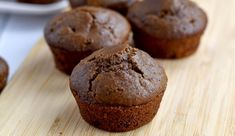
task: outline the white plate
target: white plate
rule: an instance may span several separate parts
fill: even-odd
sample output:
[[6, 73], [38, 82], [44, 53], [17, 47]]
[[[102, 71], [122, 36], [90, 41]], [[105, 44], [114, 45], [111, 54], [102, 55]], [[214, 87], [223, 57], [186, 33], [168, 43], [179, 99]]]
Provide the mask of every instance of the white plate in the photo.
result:
[[46, 4], [42, 5], [36, 4], [28, 4], [15, 2], [9, 1], [0, 1], [0, 13], [6, 13], [23, 14], [38, 15], [42, 15], [55, 13], [64, 9], [69, 5], [67, 0], [63, 0], [52, 4]]

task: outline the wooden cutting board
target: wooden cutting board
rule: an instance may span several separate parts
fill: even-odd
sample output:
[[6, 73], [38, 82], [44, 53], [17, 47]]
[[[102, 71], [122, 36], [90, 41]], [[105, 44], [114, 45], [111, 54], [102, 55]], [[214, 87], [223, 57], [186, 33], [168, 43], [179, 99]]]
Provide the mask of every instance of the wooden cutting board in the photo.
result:
[[183, 59], [175, 60], [161, 61], [165, 68], [169, 79], [168, 86], [166, 91], [158, 113], [152, 122], [136, 130], [124, 133], [110, 133], [95, 128], [87, 124], [81, 117], [77, 106], [68, 86], [68, 77], [55, 69], [52, 56], [43, 39], [37, 44], [28, 56], [18, 71], [0, 96], [0, 136], [16, 135], [31, 136], [38, 135], [42, 136], [47, 135], [61, 135], [68, 136], [72, 135], [81, 136], [109, 136], [114, 135], [119, 136], [148, 136], [159, 135], [163, 136], [168, 135], [177, 136], [206, 135], [215, 136], [228, 135], [235, 136], [235, 0], [198, 0], [197, 2], [205, 9], [209, 16], [209, 26], [202, 40], [200, 48], [193, 56]]

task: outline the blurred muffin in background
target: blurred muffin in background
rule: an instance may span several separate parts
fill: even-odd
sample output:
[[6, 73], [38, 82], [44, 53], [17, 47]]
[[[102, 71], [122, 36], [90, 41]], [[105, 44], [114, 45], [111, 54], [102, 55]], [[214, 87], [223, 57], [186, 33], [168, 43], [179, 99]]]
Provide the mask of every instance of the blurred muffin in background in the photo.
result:
[[149, 53], [152, 57], [163, 58], [180, 58], [188, 56], [194, 53], [197, 49], [199, 45], [201, 37], [205, 30], [208, 22], [207, 16], [204, 10], [200, 8], [197, 4], [191, 1], [187, 0], [144, 0], [144, 1], [136, 3], [129, 8], [127, 16], [132, 26], [134, 36], [135, 46]]
[[1, 92], [4, 88], [7, 82], [8, 75], [9, 71], [8, 65], [4, 59], [0, 57], [0, 94]]
[[129, 7], [133, 4], [138, 1], [142, 1], [140, 0], [69, 0], [70, 2], [71, 7], [74, 8], [84, 5], [98, 6], [101, 7], [109, 8], [117, 11], [124, 15], [126, 15], [127, 12]]
[[16, 1], [26, 3], [39, 4], [48, 4], [53, 3], [59, 0], [18, 0]]
[[50, 21], [48, 23], [45, 28], [44, 35], [45, 33], [45, 38], [54, 56], [56, 67], [63, 72], [69, 75], [73, 69], [80, 61], [82, 59], [88, 56], [95, 51], [100, 49], [104, 47], [109, 47], [118, 45], [125, 42], [132, 43], [133, 41], [131, 28], [129, 22], [122, 16], [116, 12], [111, 10], [98, 7], [83, 6], [73, 10], [59, 14]]

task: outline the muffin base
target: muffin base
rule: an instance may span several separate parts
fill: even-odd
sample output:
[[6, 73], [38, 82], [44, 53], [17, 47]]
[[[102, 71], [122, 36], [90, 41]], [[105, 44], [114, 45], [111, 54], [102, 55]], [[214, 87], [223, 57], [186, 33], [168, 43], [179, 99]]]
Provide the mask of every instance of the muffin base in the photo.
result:
[[16, 1], [26, 3], [39, 4], [48, 4], [53, 3], [59, 0], [18, 0]]
[[62, 72], [68, 74], [66, 75], [70, 75], [73, 69], [80, 61], [81, 60], [86, 57], [90, 55], [93, 52], [91, 51], [78, 52], [74, 51], [66, 51], [66, 50], [54, 47], [49, 46], [51, 47], [50, 48], [53, 54], [55, 62], [56, 68], [60, 70]]
[[196, 34], [181, 38], [182, 39], [165, 39], [152, 36], [148, 34], [142, 30], [137, 27], [133, 25], [134, 35], [135, 46], [149, 53], [152, 57], [159, 58], [169, 58], [167, 59], [174, 58], [180, 58], [188, 56], [194, 53], [198, 48], [200, 41], [201, 35], [204, 33], [201, 31], [197, 33]]
[[154, 117], [158, 110], [163, 94], [164, 93], [162, 93], [149, 102], [145, 104], [136, 106], [116, 106], [97, 104], [90, 104], [82, 102], [79, 98], [75, 91], [72, 91], [73, 94], [76, 100], [79, 107], [82, 118], [91, 125], [97, 128], [108, 131], [113, 132], [123, 132], [133, 130], [142, 126], [150, 122]]

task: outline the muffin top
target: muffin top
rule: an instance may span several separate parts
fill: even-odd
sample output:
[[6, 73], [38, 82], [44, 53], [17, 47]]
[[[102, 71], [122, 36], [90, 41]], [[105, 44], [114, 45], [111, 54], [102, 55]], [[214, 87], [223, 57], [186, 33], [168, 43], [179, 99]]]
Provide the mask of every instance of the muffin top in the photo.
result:
[[3, 58], [0, 57], [0, 91], [4, 85], [5, 86], [6, 81], [8, 76], [8, 66], [6, 62]]
[[71, 75], [70, 80], [70, 87], [73, 92], [77, 93], [80, 101], [88, 103], [93, 103], [109, 105], [121, 106], [131, 106], [144, 104], [150, 101], [154, 98], [162, 94], [166, 87], [167, 81], [167, 77], [163, 68], [152, 58], [145, 52], [129, 46], [126, 44], [124, 44], [119, 46], [104, 48], [95, 52], [91, 55], [80, 62], [74, 69]]
[[62, 13], [53, 18], [45, 27], [45, 37], [50, 46], [61, 48], [72, 51], [88, 51], [86, 50], [94, 51], [103, 47], [107, 47], [117, 45], [124, 42], [128, 42], [131, 31], [130, 26], [127, 20], [118, 13], [107, 9], [95, 7], [87, 6], [83, 6], [85, 7], [80, 7], [75, 9], [68, 12]]
[[172, 39], [173, 38], [182, 38], [193, 35], [200, 32], [202, 33], [204, 30], [206, 26], [207, 22], [207, 17], [204, 11], [200, 8], [194, 3], [188, 0], [144, 0], [146, 1], [139, 2], [135, 4], [129, 9], [128, 16], [129, 20], [137, 27], [141, 29], [147, 33], [157, 37], [160, 38]]

